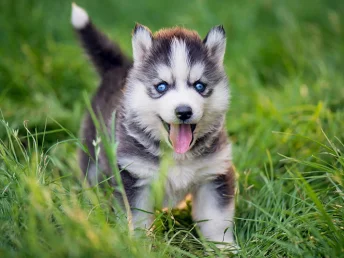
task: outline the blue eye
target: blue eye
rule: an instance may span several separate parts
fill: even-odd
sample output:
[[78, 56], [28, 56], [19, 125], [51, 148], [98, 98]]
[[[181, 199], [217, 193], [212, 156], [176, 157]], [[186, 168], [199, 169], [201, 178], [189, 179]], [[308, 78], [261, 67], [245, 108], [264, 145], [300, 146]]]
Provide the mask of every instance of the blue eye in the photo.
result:
[[204, 84], [200, 82], [196, 82], [194, 85], [194, 88], [200, 93], [204, 92], [206, 87], [205, 84]]
[[167, 91], [168, 87], [168, 84], [164, 82], [161, 83], [155, 86], [156, 90], [160, 93], [162, 93], [166, 91]]

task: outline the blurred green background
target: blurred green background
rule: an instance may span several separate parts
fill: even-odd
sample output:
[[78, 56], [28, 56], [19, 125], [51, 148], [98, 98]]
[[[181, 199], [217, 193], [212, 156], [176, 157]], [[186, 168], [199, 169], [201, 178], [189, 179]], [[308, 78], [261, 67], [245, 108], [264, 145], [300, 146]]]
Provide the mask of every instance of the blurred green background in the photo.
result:
[[[342, 186], [343, 180], [343, 160], [338, 151], [343, 149], [344, 131], [344, 0], [284, 1], [274, 0], [212, 1], [199, 0], [185, 1], [161, 1], [157, 0], [141, 1], [107, 0], [100, 1], [82, 0], [75, 2], [87, 10], [94, 23], [111, 38], [117, 42], [127, 54], [131, 56], [131, 32], [136, 21], [145, 25], [153, 31], [166, 27], [178, 25], [197, 30], [203, 38], [212, 26], [223, 23], [227, 34], [227, 48], [225, 63], [231, 84], [232, 100], [227, 122], [228, 131], [233, 143], [234, 162], [239, 173], [237, 224], [239, 242], [244, 249], [243, 256], [269, 255], [327, 255], [330, 250], [343, 251], [336, 243], [343, 239], [334, 234], [331, 239], [329, 231], [317, 240], [309, 240], [310, 233], [288, 233], [299, 236], [294, 240], [283, 235], [285, 230], [279, 224], [268, 227], [258, 220], [273, 220], [266, 214], [275, 214], [277, 221], [283, 212], [290, 210], [295, 200], [288, 199], [296, 189], [305, 195], [301, 199], [319, 212], [319, 208], [304, 187], [297, 188], [298, 181], [290, 180], [301, 175], [289, 174], [295, 171], [304, 175], [326, 210], [332, 210], [331, 200], [340, 200], [344, 197], [336, 195], [331, 180]], [[55, 143], [69, 140], [72, 134], [77, 135], [85, 107], [84, 91], [91, 96], [97, 87], [99, 80], [78, 43], [70, 23], [71, 2], [63, 0], [56, 1], [20, 0], [0, 0], [0, 112], [10, 128], [19, 129], [19, 134], [26, 135], [23, 122], [27, 120], [27, 127], [32, 132], [46, 132], [42, 150], [46, 150]], [[77, 174], [76, 145], [67, 143], [60, 146], [50, 156], [52, 167], [47, 175]], [[4, 127], [0, 127], [0, 138], [6, 147], [9, 137]], [[293, 229], [298, 225], [308, 226], [306, 217], [289, 225]], [[325, 225], [330, 222], [321, 219], [324, 214], [320, 212], [316, 223]], [[299, 216], [310, 211], [302, 208], [298, 212], [286, 216]], [[269, 191], [277, 199], [267, 200], [264, 194]], [[269, 237], [276, 240], [273, 247], [264, 241]], [[329, 152], [324, 146], [330, 146], [332, 155], [322, 155]], [[280, 235], [273, 233], [276, 228], [282, 229]], [[332, 169], [333, 174], [326, 170], [326, 166]], [[343, 233], [338, 224], [339, 236]], [[315, 162], [315, 167], [310, 166], [310, 162]], [[276, 215], [276, 206], [281, 208]], [[283, 245], [278, 239], [287, 243]], [[259, 209], [251, 203], [259, 205]], [[26, 140], [22, 139], [25, 147]]]
[[[160, 28], [178, 25], [194, 29], [204, 36], [211, 27], [217, 24], [223, 24], [227, 32], [227, 51], [225, 61], [231, 84], [233, 101], [229, 115], [229, 129], [237, 138], [241, 135], [238, 127], [249, 126], [260, 112], [284, 109], [287, 113], [301, 105], [323, 103], [332, 110], [340, 109], [343, 105], [344, 94], [343, 79], [343, 58], [344, 54], [343, 33], [343, 17], [344, 3], [340, 1], [265, 1], [140, 1], [81, 1], [77, 3], [88, 11], [95, 24], [112, 38], [118, 42], [127, 54], [131, 56], [131, 31], [135, 22], [143, 23], [154, 31]], [[0, 61], [1, 109], [5, 118], [15, 127], [21, 127], [24, 120], [29, 120], [29, 127], [42, 127], [48, 115], [54, 118], [73, 132], [77, 132], [84, 105], [81, 95], [83, 91], [93, 92], [97, 85], [98, 79], [80, 48], [70, 25], [70, 1], [49, 1], [21, 0], [9, 1], [3, 0], [0, 4], [1, 11], [0, 22], [1, 35], [0, 40]], [[276, 130], [284, 129], [276, 123]], [[285, 116], [278, 119], [283, 121]], [[234, 121], [241, 119], [240, 123]]]
[[[85, 8], [96, 25], [114, 40], [118, 42], [127, 54], [131, 56], [131, 32], [136, 22], [144, 24], [154, 31], [164, 27], [179, 25], [197, 30], [203, 38], [211, 27], [218, 24], [223, 24], [227, 33], [227, 49], [225, 62], [231, 83], [232, 101], [228, 119], [228, 129], [237, 150], [234, 152], [236, 164], [242, 169], [261, 167], [266, 156], [265, 149], [287, 155], [303, 146], [296, 146], [292, 149], [271, 131], [300, 133], [315, 138], [319, 137], [312, 128], [322, 126], [328, 134], [343, 138], [342, 134], [336, 133], [343, 118], [344, 96], [344, 74], [343, 60], [344, 52], [343, 25], [344, 1], [274, 1], [270, 0], [250, 1], [142, 1], [126, 1], [110, 0], [98, 2], [85, 0], [76, 3]], [[0, 107], [5, 119], [14, 128], [23, 129], [23, 121], [28, 120], [28, 126], [32, 131], [55, 130], [61, 128], [50, 117], [56, 120], [63, 126], [77, 135], [85, 104], [82, 94], [85, 90], [91, 95], [97, 87], [99, 80], [87, 58], [80, 47], [70, 24], [71, 5], [69, 1], [3, 0], [0, 4], [1, 13], [0, 18]], [[67, 137], [65, 132], [47, 135], [46, 142], [54, 143]], [[332, 113], [331, 122], [323, 116]], [[0, 137], [4, 137], [5, 130], [1, 130]]]

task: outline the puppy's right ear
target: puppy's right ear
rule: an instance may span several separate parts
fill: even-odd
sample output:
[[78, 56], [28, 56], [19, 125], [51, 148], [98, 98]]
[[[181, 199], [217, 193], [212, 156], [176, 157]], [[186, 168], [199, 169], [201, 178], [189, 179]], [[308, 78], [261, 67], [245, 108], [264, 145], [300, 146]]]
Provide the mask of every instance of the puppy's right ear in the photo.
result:
[[210, 57], [214, 59], [217, 63], [222, 64], [223, 62], [224, 57], [226, 48], [226, 39], [224, 27], [221, 25], [212, 28], [208, 33], [206, 37], [203, 41], [209, 52]]
[[148, 53], [152, 46], [153, 37], [151, 32], [147, 27], [137, 23], [133, 31], [132, 40], [133, 54], [134, 60], [134, 64], [142, 62], [142, 61], [147, 53]]

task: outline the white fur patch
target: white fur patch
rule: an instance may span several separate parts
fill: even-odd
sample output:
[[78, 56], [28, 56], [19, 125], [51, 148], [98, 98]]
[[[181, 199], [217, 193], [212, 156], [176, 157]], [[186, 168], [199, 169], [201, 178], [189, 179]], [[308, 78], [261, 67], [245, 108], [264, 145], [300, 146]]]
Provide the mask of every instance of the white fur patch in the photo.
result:
[[126, 91], [125, 99], [126, 98], [128, 105], [127, 107], [128, 111], [134, 110], [138, 116], [138, 120], [134, 121], [140, 124], [142, 128], [147, 128], [146, 132], [149, 133], [154, 140], [159, 140], [161, 135], [160, 134], [161, 129], [163, 126], [157, 115], [158, 109], [155, 102], [148, 95], [146, 91], [146, 87], [141, 81], [133, 79], [133, 80], [129, 79], [129, 85], [133, 85]]
[[133, 223], [135, 228], [143, 228], [148, 229], [151, 225], [154, 219], [152, 213], [154, 211], [151, 199], [150, 192], [150, 190], [147, 186], [144, 190], [143, 189], [133, 205], [134, 210], [133, 213]]
[[157, 80], [160, 80], [156, 82], [158, 83], [162, 80], [168, 83], [169, 84], [171, 84], [173, 80], [171, 68], [165, 65], [159, 65], [157, 67], [157, 71], [159, 79], [158, 77]]
[[74, 3], [72, 3], [72, 11], [71, 22], [72, 24], [75, 29], [82, 29], [86, 27], [86, 26], [89, 22], [89, 17], [86, 11], [85, 10]]
[[213, 93], [210, 97], [209, 101], [207, 101], [205, 109], [206, 110], [214, 114], [214, 113], [219, 114], [225, 114], [228, 108], [230, 96], [230, 93], [227, 80], [222, 80], [213, 88], [217, 88], [213, 91]]
[[171, 47], [171, 53], [170, 60], [174, 77], [179, 81], [186, 82], [189, 72], [190, 68], [188, 56], [188, 51], [186, 45], [186, 44], [183, 40], [179, 40], [175, 38], [172, 40]]
[[193, 83], [201, 79], [205, 68], [203, 63], [197, 62], [199, 63], [196, 63], [192, 66], [190, 71], [189, 78], [190, 82]]

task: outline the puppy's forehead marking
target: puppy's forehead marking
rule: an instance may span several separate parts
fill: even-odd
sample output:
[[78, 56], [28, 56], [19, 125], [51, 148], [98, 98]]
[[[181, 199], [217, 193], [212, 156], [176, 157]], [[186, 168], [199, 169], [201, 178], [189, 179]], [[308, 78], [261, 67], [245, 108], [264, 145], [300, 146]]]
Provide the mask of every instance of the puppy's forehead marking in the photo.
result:
[[171, 46], [170, 61], [173, 74], [176, 80], [183, 80], [183, 81], [187, 80], [190, 68], [190, 64], [187, 47], [185, 41], [181, 39], [173, 38], [171, 44]]

